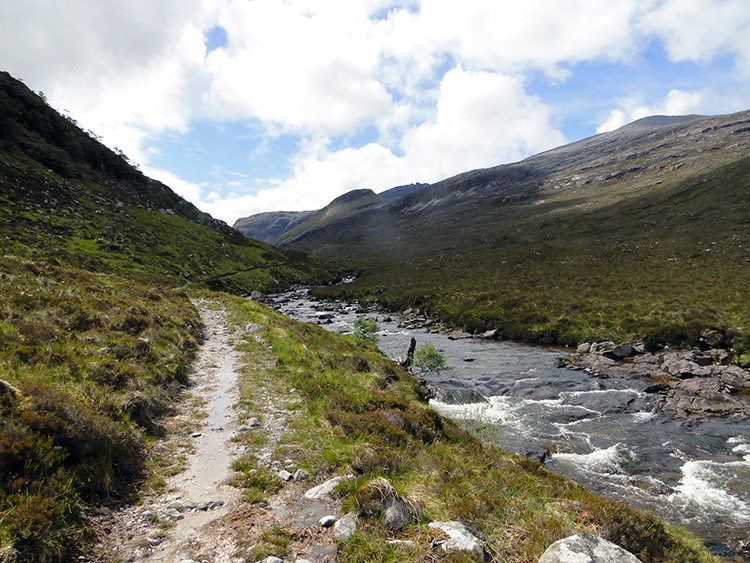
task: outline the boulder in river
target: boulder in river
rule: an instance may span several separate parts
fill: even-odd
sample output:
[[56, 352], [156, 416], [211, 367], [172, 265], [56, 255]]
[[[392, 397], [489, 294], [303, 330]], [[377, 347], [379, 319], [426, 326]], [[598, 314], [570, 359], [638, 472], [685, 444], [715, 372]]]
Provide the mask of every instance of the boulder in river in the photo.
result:
[[643, 563], [638, 558], [618, 545], [591, 534], [577, 534], [560, 540], [552, 544], [539, 559], [539, 563]]

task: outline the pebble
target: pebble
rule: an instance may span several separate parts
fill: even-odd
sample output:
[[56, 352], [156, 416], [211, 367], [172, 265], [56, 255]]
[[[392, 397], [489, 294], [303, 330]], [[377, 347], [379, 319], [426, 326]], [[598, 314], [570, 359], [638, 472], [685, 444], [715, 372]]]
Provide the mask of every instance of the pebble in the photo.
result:
[[184, 518], [184, 516], [177, 510], [173, 508], [172, 509], [168, 509], [165, 513], [166, 516], [174, 520], [179, 520]]
[[191, 435], [194, 438], [200, 437], [203, 434], [200, 432], [196, 432]]
[[328, 528], [332, 526], [336, 523], [337, 518], [336, 517], [331, 515], [329, 515], [322, 517], [319, 521], [320, 525], [324, 528]]
[[276, 474], [284, 481], [290, 481], [293, 477], [293, 476], [290, 472], [285, 470], [281, 470]]
[[294, 481], [299, 481], [310, 477], [311, 476], [310, 472], [304, 469], [300, 468], [295, 472], [293, 477]]

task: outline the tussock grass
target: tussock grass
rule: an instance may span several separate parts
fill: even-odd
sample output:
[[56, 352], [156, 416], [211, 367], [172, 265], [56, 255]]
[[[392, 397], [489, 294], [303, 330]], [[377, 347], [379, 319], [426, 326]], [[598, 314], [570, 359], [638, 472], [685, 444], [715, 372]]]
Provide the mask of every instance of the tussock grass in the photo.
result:
[[[548, 545], [569, 534], [583, 531], [598, 534], [625, 547], [645, 561], [713, 561], [696, 543], [654, 518], [592, 494], [568, 479], [552, 474], [540, 464], [505, 453], [498, 448], [482, 442], [452, 422], [439, 416], [426, 405], [421, 384], [369, 345], [350, 337], [331, 334], [316, 326], [295, 322], [252, 302], [231, 301], [229, 307], [240, 326], [252, 321], [261, 325], [256, 334], [247, 338], [253, 352], [248, 354], [246, 369], [251, 386], [263, 386], [280, 396], [293, 387], [301, 397], [299, 415], [292, 418], [276, 455], [293, 457], [299, 465], [310, 469], [321, 480], [332, 474], [351, 473], [356, 477], [339, 485], [336, 493], [342, 497], [345, 509], [358, 512], [361, 527], [352, 540], [339, 546], [342, 561], [399, 561], [470, 560], [464, 555], [442, 555], [429, 547], [437, 532], [426, 527], [429, 521], [460, 519], [475, 528], [485, 542], [492, 561], [535, 561]], [[392, 496], [403, 500], [413, 513], [412, 524], [397, 534], [386, 530], [379, 521], [383, 498]], [[391, 538], [416, 540], [418, 548], [386, 543]]]

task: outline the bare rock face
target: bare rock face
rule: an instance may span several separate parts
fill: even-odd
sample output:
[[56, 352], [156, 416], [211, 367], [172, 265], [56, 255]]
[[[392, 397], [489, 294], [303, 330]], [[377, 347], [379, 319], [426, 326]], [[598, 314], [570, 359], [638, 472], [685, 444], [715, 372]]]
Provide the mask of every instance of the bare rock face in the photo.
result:
[[539, 563], [643, 563], [639, 559], [629, 552], [613, 543], [591, 534], [577, 534], [558, 541], [551, 545], [539, 559]]

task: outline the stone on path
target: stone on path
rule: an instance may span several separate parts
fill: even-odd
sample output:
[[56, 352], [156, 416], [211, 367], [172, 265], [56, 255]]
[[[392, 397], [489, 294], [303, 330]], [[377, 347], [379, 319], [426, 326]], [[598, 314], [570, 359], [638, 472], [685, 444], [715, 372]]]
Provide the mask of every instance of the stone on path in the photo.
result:
[[342, 482], [348, 477], [343, 476], [338, 476], [308, 490], [304, 495], [307, 498], [313, 500], [321, 500], [327, 498], [330, 493]]
[[357, 531], [357, 523], [355, 514], [350, 512], [339, 519], [334, 525], [334, 536], [337, 541], [346, 541]]
[[334, 516], [330, 515], [327, 515], [320, 518], [319, 523], [323, 528], [328, 528], [334, 525], [337, 520], [338, 519]]
[[639, 559], [629, 552], [613, 543], [591, 534], [577, 534], [558, 541], [551, 545], [539, 559], [539, 563], [643, 563]]
[[433, 522], [428, 525], [433, 529], [439, 529], [451, 537], [440, 546], [445, 551], [462, 551], [474, 553], [479, 557], [480, 561], [485, 561], [484, 549], [484, 545], [463, 523], [456, 521], [449, 521], [445, 522]]

